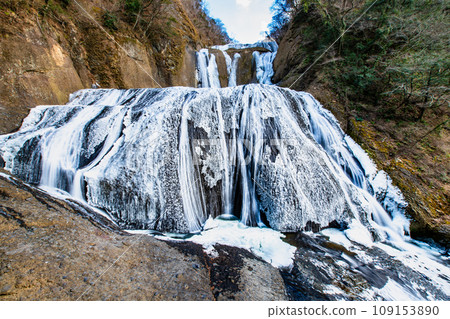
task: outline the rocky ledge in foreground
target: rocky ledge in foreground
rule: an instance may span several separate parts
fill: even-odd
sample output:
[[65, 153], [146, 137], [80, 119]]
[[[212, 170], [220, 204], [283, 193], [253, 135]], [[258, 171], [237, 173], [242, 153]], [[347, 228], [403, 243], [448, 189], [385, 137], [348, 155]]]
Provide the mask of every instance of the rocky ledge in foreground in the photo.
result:
[[43, 192], [27, 185], [18, 180], [6, 177], [6, 172], [2, 171], [0, 177], [0, 300], [278, 300], [287, 300], [284, 284], [279, 270], [242, 249], [224, 246], [215, 246], [220, 255], [214, 258], [207, 256], [199, 245], [183, 242], [167, 242], [143, 235], [130, 235], [123, 232], [110, 223], [76, 204], [55, 199]]

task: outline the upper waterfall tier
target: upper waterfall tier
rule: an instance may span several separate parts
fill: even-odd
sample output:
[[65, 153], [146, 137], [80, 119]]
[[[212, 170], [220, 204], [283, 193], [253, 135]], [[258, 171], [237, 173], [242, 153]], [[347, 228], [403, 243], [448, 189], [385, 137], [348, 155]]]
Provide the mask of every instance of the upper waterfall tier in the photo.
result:
[[197, 52], [197, 73], [198, 87], [207, 88], [212, 88], [229, 87], [251, 83], [272, 84], [271, 79], [274, 74], [273, 65], [273, 61], [275, 58], [278, 47], [275, 41], [263, 41], [252, 44], [231, 44], [220, 46], [214, 46], [209, 49], [203, 49]]
[[334, 117], [309, 94], [272, 86], [248, 85], [218, 90], [182, 88], [115, 90], [82, 90], [72, 95], [70, 103], [64, 106], [40, 106], [33, 109], [19, 132], [0, 137], [0, 161], [6, 168], [27, 182], [64, 190], [73, 196], [105, 211], [122, 227], [132, 229], [153, 229], [162, 231], [182, 233], [199, 231], [208, 216], [234, 215], [247, 225], [268, 225], [280, 231], [297, 231], [316, 224], [324, 227], [330, 224], [351, 225], [364, 231], [366, 235], [381, 238], [402, 236], [408, 226], [402, 213], [405, 204], [398, 190], [392, 186], [389, 177], [382, 171], [378, 171], [359, 146], [343, 133]]

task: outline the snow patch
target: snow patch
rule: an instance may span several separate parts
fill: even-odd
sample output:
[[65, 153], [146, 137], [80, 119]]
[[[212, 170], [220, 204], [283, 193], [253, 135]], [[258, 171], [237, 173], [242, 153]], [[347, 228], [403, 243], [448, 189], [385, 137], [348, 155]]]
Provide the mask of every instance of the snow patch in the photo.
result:
[[285, 236], [279, 232], [269, 228], [263, 228], [249, 227], [236, 220], [221, 220], [220, 217], [215, 219], [209, 217], [204, 226], [204, 230], [199, 234], [192, 237], [186, 240], [201, 244], [205, 249], [205, 251], [211, 254], [215, 251], [214, 245], [219, 244], [237, 247], [245, 249], [266, 261], [274, 266], [279, 268], [292, 266], [294, 255], [296, 248], [288, 244], [282, 240]]

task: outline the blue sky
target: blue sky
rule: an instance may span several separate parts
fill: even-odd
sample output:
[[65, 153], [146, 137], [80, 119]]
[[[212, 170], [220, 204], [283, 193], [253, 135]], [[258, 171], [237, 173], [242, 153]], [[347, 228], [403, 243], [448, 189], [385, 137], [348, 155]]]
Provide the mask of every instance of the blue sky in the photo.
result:
[[233, 38], [242, 43], [253, 43], [265, 37], [260, 34], [268, 29], [267, 26], [271, 20], [271, 15], [270, 8], [274, 0], [204, 0], [210, 11], [210, 15], [214, 18], [219, 18], [225, 25], [229, 35]]

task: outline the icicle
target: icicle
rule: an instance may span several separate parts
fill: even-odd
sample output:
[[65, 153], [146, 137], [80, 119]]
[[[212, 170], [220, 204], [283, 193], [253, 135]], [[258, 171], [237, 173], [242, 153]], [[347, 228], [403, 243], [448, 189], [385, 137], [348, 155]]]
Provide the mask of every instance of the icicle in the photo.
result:
[[190, 103], [186, 101], [183, 106], [181, 118], [181, 122], [179, 144], [179, 168], [178, 172], [180, 181], [180, 188], [183, 201], [183, 206], [188, 226], [190, 232], [195, 232], [201, 230], [202, 225], [206, 219], [206, 216], [202, 206], [203, 198], [200, 184], [200, 180], [195, 175], [195, 170], [188, 131], [188, 122], [190, 118], [189, 107], [191, 107]]
[[236, 86], [237, 84], [237, 73], [240, 57], [241, 59], [241, 55], [239, 53], [235, 53], [234, 57], [232, 62], [231, 69], [229, 77], [229, 81], [228, 86], [231, 87]]
[[221, 87], [219, 78], [219, 74], [216, 62], [216, 58], [214, 54], [209, 54], [209, 51], [206, 49], [201, 49], [197, 54], [197, 77], [199, 80], [198, 86], [204, 88], [219, 88]]

